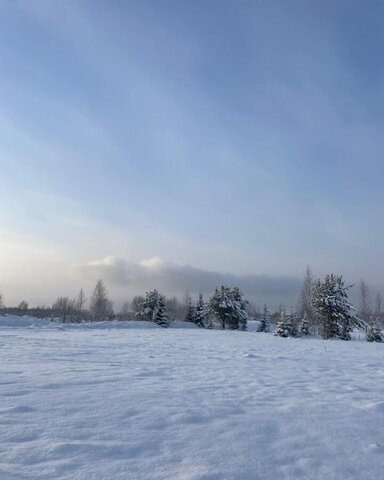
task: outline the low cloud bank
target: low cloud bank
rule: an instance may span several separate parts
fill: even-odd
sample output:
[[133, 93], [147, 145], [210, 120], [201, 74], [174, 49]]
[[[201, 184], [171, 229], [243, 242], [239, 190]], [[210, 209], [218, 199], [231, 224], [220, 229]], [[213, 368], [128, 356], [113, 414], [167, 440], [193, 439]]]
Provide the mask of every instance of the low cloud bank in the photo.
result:
[[164, 260], [158, 257], [154, 257], [137, 262], [130, 262], [118, 257], [107, 257], [103, 259], [82, 264], [74, 265], [71, 270], [73, 275], [80, 280], [88, 282], [95, 281], [101, 277], [109, 286], [127, 287], [128, 291], [135, 293], [156, 288], [168, 295], [181, 295], [187, 290], [194, 294], [200, 293], [209, 294], [218, 286], [222, 285], [239, 286], [249, 298], [255, 301], [262, 301], [275, 303], [293, 301], [297, 299], [302, 283], [302, 279], [288, 276], [273, 276], [252, 274], [246, 275], [239, 275], [205, 270], [188, 265], [184, 265]]

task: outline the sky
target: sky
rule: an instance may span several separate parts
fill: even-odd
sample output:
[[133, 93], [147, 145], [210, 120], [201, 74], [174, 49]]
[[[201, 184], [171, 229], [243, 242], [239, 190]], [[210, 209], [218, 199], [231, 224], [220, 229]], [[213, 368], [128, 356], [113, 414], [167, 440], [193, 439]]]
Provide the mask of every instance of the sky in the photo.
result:
[[168, 295], [203, 292], [208, 294], [221, 283], [238, 284], [255, 302], [275, 304], [295, 301], [307, 264], [318, 277], [334, 271], [354, 283], [363, 278], [376, 290], [384, 291], [383, 264], [384, 93], [384, 3], [379, 1], [312, 1], [142, 0], [138, 1], [100, 0], [0, 0], [0, 289], [9, 305], [25, 299], [32, 304], [51, 304], [58, 295], [74, 296], [81, 286], [90, 294], [97, 278], [103, 278], [116, 305], [149, 288], [158, 288]]

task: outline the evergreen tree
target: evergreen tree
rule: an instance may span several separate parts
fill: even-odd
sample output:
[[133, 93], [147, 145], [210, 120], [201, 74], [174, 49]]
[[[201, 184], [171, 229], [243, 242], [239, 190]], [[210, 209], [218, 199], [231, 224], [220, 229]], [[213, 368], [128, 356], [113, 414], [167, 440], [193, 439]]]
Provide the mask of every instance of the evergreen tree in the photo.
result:
[[184, 318], [185, 321], [188, 315], [188, 309], [189, 311], [191, 304], [192, 306], [192, 298], [189, 292], [189, 290], [187, 290], [184, 295], [182, 300], [181, 311], [181, 316], [178, 318]]
[[136, 316], [140, 317], [142, 320], [147, 321], [154, 322], [157, 312], [158, 305], [159, 301], [159, 292], [155, 289], [156, 290], [146, 292], [145, 297], [137, 304], [136, 309]]
[[167, 328], [169, 325], [169, 320], [166, 308], [166, 300], [164, 295], [160, 294], [159, 293], [158, 302], [156, 313], [154, 319], [155, 323], [156, 323], [162, 327]]
[[195, 324], [202, 328], [208, 328], [207, 325], [208, 310], [206, 305], [203, 299], [203, 295], [199, 293], [199, 297], [198, 300], [196, 304], [195, 313]]
[[285, 327], [288, 333], [288, 336], [290, 336], [294, 337], [298, 335], [298, 321], [297, 316], [293, 310], [292, 306], [291, 309], [290, 313], [286, 315], [285, 322]]
[[315, 283], [313, 295], [313, 302], [319, 321], [319, 327], [321, 336], [326, 339], [336, 337], [347, 341], [351, 338], [350, 334], [354, 327], [362, 327], [362, 323], [353, 313], [354, 308], [347, 302], [349, 286], [345, 286], [342, 276], [331, 274], [325, 276], [323, 281], [319, 280]]
[[169, 325], [169, 321], [166, 308], [166, 301], [165, 296], [160, 293], [155, 289], [155, 290], [147, 292], [144, 300], [138, 305], [136, 315], [144, 320], [154, 322], [162, 326], [166, 327]]
[[231, 288], [227, 286], [221, 286], [220, 289], [216, 288], [214, 293], [209, 302], [209, 311], [218, 319], [221, 324], [222, 328], [246, 330], [247, 328], [247, 318], [248, 320], [247, 306], [248, 302], [244, 299], [242, 294], [238, 287]]
[[195, 309], [191, 299], [190, 297], [188, 303], [186, 306], [186, 310], [185, 321], [195, 323], [196, 317]]
[[249, 317], [248, 314], [248, 310], [247, 310], [249, 302], [245, 300], [243, 294], [237, 286], [232, 289], [235, 323], [236, 327], [240, 330], [245, 331], [247, 330], [247, 322]]
[[380, 342], [380, 343], [384, 342], [384, 337], [379, 327], [375, 325], [371, 325], [373, 326], [368, 326], [366, 333], [366, 340], [369, 342]]
[[299, 331], [300, 335], [302, 336], [306, 336], [310, 335], [309, 324], [308, 317], [306, 313], [305, 313], [300, 324]]
[[266, 332], [266, 333], [270, 331], [270, 322], [271, 316], [268, 310], [266, 305], [264, 305], [264, 308], [259, 327], [258, 328], [258, 332]]
[[284, 337], [289, 337], [290, 335], [289, 326], [287, 326], [286, 321], [286, 317], [284, 309], [282, 309], [280, 314], [280, 318], [277, 324], [277, 328], [275, 334], [273, 335], [277, 336]]
[[205, 325], [205, 328], [209, 330], [212, 330], [214, 327], [211, 315], [209, 314], [208, 313]]

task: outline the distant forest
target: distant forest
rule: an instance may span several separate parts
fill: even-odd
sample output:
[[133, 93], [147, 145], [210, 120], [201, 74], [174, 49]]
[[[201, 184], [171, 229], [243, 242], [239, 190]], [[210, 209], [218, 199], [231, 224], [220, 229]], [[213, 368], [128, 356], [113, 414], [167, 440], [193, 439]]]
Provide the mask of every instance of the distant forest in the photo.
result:
[[199, 327], [209, 329], [216, 328], [247, 331], [248, 320], [258, 320], [258, 332], [274, 331], [276, 336], [287, 337], [318, 335], [325, 339], [334, 338], [349, 340], [352, 332], [355, 328], [365, 331], [367, 341], [383, 342], [384, 315], [382, 295], [378, 293], [373, 299], [367, 282], [363, 280], [359, 284], [360, 298], [358, 309], [348, 302], [348, 292], [352, 285], [345, 285], [342, 275], [328, 274], [322, 279], [315, 280], [308, 266], [304, 278], [300, 296], [295, 305], [287, 309], [282, 305], [271, 313], [266, 304], [261, 310], [246, 299], [238, 287], [219, 286], [206, 301], [201, 293], [195, 302], [187, 291], [182, 300], [175, 297], [168, 298], [156, 289], [134, 297], [131, 302], [125, 302], [120, 312], [115, 312], [103, 280], [98, 280], [88, 303], [82, 288], [76, 298], [58, 297], [51, 307], [42, 306], [30, 308], [27, 301], [23, 301], [16, 307], [6, 307], [3, 296], [0, 292], [0, 315], [26, 315], [68, 323], [111, 321], [131, 321], [138, 320], [154, 322], [163, 327], [167, 327], [171, 321], [180, 320], [194, 323]]

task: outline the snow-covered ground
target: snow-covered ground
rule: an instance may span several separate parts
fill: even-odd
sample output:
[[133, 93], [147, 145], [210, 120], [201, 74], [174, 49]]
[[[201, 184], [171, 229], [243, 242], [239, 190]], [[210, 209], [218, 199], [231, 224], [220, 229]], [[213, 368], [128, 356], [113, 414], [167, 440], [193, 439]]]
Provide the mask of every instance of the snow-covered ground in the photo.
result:
[[282, 480], [286, 479], [325, 480], [378, 480], [384, 476], [384, 345], [359, 341], [345, 342], [314, 339], [285, 339], [254, 332], [228, 332], [178, 328], [162, 329], [136, 322], [129, 328], [115, 328], [65, 327], [34, 321], [12, 328], [12, 319], [0, 319], [0, 480], [40, 479], [103, 480]]

